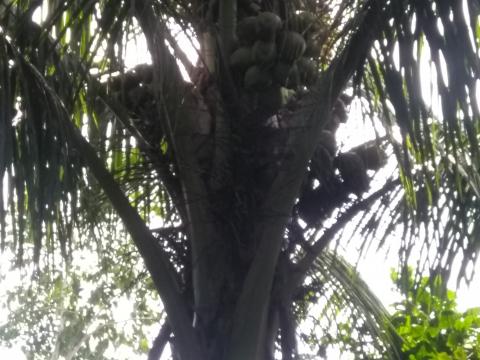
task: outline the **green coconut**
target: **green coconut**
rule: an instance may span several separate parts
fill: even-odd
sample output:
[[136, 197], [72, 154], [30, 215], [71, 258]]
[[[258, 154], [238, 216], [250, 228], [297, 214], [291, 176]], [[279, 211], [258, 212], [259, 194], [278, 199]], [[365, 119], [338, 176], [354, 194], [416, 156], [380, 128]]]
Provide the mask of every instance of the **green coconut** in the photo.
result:
[[258, 38], [264, 41], [274, 41], [277, 31], [281, 29], [282, 25], [282, 21], [280, 17], [274, 13], [270, 12], [260, 12], [257, 17], [257, 30]]
[[290, 31], [285, 31], [279, 34], [277, 45], [277, 49], [280, 59], [286, 62], [291, 64], [302, 56], [305, 51], [306, 47], [306, 43], [304, 39], [298, 32]]
[[369, 185], [369, 181], [366, 172], [366, 168], [361, 157], [357, 153], [353, 152], [347, 152], [345, 153], [339, 154], [335, 160], [335, 164], [338, 169], [343, 180], [344, 185], [349, 192], [359, 195], [368, 189]]
[[253, 65], [254, 61], [252, 51], [252, 49], [244, 46], [237, 49], [231, 54], [230, 59], [230, 64], [233, 68], [240, 69], [245, 69], [252, 65]]
[[153, 78], [153, 69], [152, 65], [146, 64], [138, 64], [140, 65], [135, 66], [133, 70], [139, 82], [146, 84], [148, 84], [152, 82]]
[[315, 62], [305, 57], [302, 57], [296, 61], [297, 64], [299, 75], [300, 82], [304, 85], [309, 86], [314, 84], [316, 80], [318, 71], [317, 70], [317, 66]]
[[251, 2], [249, 6], [248, 7], [249, 10], [253, 13], [258, 14], [261, 10], [261, 6], [258, 4], [254, 2]]
[[276, 58], [277, 54], [276, 46], [274, 42], [268, 42], [259, 40], [254, 43], [252, 49], [252, 53], [254, 62], [258, 64], [262, 64], [269, 63], [273, 62]]
[[241, 44], [249, 46], [253, 44], [257, 40], [258, 36], [257, 37], [258, 25], [257, 16], [250, 16], [242, 19], [237, 25], [237, 36]]
[[355, 153], [360, 156], [366, 168], [370, 170], [377, 170], [386, 164], [387, 157], [385, 153], [378, 145], [374, 144], [369, 146], [362, 146], [354, 149]]
[[244, 88], [251, 90], [261, 90], [269, 87], [272, 83], [272, 77], [270, 73], [261, 67], [257, 65], [252, 65], [254, 66], [249, 67], [246, 72], [244, 78]]

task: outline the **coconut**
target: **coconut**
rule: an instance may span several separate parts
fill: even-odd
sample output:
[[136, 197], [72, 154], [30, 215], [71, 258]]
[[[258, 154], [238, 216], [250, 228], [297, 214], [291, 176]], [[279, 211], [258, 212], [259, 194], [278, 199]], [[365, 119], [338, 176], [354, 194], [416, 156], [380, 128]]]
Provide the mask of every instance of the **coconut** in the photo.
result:
[[276, 46], [274, 42], [267, 42], [260, 40], [255, 42], [252, 48], [252, 53], [255, 63], [260, 64], [270, 63], [274, 61], [277, 55]]
[[261, 6], [258, 4], [254, 2], [252, 2], [248, 7], [249, 11], [255, 14], [258, 14], [261, 10]]
[[237, 25], [237, 35], [239, 40], [241, 44], [249, 46], [253, 44], [257, 40], [258, 36], [257, 35], [258, 25], [257, 16], [250, 16], [242, 19]]
[[282, 26], [282, 21], [280, 17], [274, 13], [270, 12], [260, 12], [257, 18], [257, 30], [258, 38], [264, 41], [274, 41], [276, 33]]
[[317, 67], [314, 61], [304, 57], [302, 57], [297, 61], [298, 73], [299, 71], [300, 82], [304, 85], [310, 86], [311, 85], [315, 83], [317, 76]]
[[365, 191], [368, 190], [369, 184], [368, 177], [366, 173], [366, 169], [362, 159], [357, 153], [353, 152], [347, 152], [345, 153], [339, 154], [335, 160], [335, 164], [338, 169], [343, 180], [343, 183], [347, 191], [355, 194], [358, 196]]
[[261, 67], [257, 65], [252, 65], [254, 66], [249, 67], [246, 72], [244, 78], [244, 84], [245, 88], [252, 90], [261, 90], [266, 88], [270, 86], [272, 82], [272, 77], [270, 73]]
[[245, 69], [252, 65], [253, 65], [254, 61], [253, 58], [252, 49], [248, 47], [240, 47], [233, 52], [230, 57], [230, 64], [233, 68], [240, 69]]
[[278, 54], [280, 59], [286, 62], [291, 64], [302, 56], [306, 48], [306, 44], [304, 39], [298, 32], [290, 31], [287, 31], [280, 33], [277, 43]]
[[152, 82], [153, 78], [153, 69], [152, 65], [146, 64], [140, 64], [136, 66], [135, 65], [134, 72], [139, 82], [146, 84], [148, 84]]
[[377, 170], [384, 166], [386, 162], [386, 155], [384, 151], [379, 147], [375, 144], [376, 145], [365, 146], [361, 146], [354, 149], [355, 153], [360, 156], [366, 168], [370, 170]]

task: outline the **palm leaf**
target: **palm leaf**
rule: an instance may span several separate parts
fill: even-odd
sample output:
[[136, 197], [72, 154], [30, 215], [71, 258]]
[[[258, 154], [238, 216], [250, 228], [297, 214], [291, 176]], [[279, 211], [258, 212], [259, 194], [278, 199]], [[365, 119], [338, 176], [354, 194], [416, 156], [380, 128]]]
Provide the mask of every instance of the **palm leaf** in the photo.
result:
[[[339, 340], [343, 342], [341, 350], [355, 354], [357, 359], [363, 356], [371, 356], [376, 352], [377, 358], [402, 359], [401, 351], [402, 339], [396, 332], [390, 321], [390, 317], [388, 312], [353, 267], [338, 255], [326, 250], [322, 257], [317, 260], [310, 273], [305, 298], [297, 302], [298, 310], [310, 305], [311, 297], [318, 297], [317, 304], [318, 309], [308, 311], [309, 316], [304, 319], [305, 324], [304, 328], [310, 328], [309, 332], [299, 338], [306, 340], [304, 345], [319, 354], [328, 346], [336, 344]], [[309, 317], [315, 317], [313, 326], [307, 324], [312, 321]], [[301, 319], [306, 314], [302, 313], [299, 317]], [[351, 336], [356, 333], [359, 337]]]
[[[410, 230], [402, 245], [405, 263], [409, 260], [408, 252], [420, 239], [430, 251], [429, 255], [423, 252], [421, 261], [426, 261], [435, 248], [434, 260], [430, 264], [431, 271], [436, 271], [458, 255], [463, 259], [458, 278], [465, 276], [466, 264], [475, 256], [476, 240], [472, 230], [477, 221], [478, 197], [478, 144], [476, 128], [479, 120], [475, 81], [479, 68], [477, 53], [478, 47], [470, 26], [478, 21], [477, 2], [456, 3], [423, 1], [413, 2], [401, 1], [392, 6], [392, 17], [384, 25], [382, 37], [373, 49], [364, 76], [365, 91], [376, 96], [379, 106], [377, 110], [384, 114], [386, 128], [401, 167], [400, 173], [405, 192], [405, 201], [398, 204], [403, 207]], [[432, 99], [425, 98], [427, 84], [433, 84]], [[398, 126], [403, 139], [399, 143], [393, 136]], [[431, 78], [425, 74], [425, 70], [431, 70]]]

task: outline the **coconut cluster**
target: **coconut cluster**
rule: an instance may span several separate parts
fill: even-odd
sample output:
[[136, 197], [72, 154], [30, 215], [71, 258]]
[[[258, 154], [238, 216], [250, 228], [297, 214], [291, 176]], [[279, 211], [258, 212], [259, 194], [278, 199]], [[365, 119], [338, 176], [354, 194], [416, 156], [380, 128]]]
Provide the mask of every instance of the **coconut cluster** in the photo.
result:
[[319, 181], [320, 185], [328, 187], [334, 183], [333, 179], [337, 169], [343, 189], [347, 193], [352, 193], [358, 196], [369, 189], [369, 177], [367, 173], [368, 170], [378, 170], [385, 164], [386, 156], [383, 150], [376, 144], [365, 144], [352, 149], [347, 152], [337, 153], [336, 131], [340, 123], [345, 123], [347, 119], [347, 108], [352, 98], [342, 93], [337, 100], [333, 108], [330, 119], [321, 133], [314, 153], [311, 160], [310, 169], [311, 177]]
[[365, 144], [345, 152], [337, 153], [337, 146], [334, 134], [329, 130], [323, 130], [313, 156], [311, 160], [308, 173], [304, 183], [299, 201], [296, 206], [296, 210], [303, 221], [310, 225], [314, 225], [330, 214], [333, 209], [338, 208], [348, 201], [351, 193], [360, 198], [364, 192], [368, 191], [371, 180], [368, 171], [380, 169], [386, 162], [386, 154], [378, 144], [374, 143]]
[[314, 15], [308, 12], [302, 12], [285, 21], [273, 12], [261, 12], [254, 16], [249, 16], [242, 19], [237, 26], [238, 47], [234, 50], [230, 57], [230, 65], [235, 74], [239, 75], [241, 86], [248, 91], [262, 91], [273, 86], [294, 90], [303, 87], [311, 86], [316, 80], [318, 67], [314, 59], [319, 57], [322, 45], [319, 35], [321, 30]]
[[348, 192], [353, 193], [359, 196], [369, 188], [369, 178], [367, 174], [367, 170], [377, 170], [386, 164], [386, 154], [376, 145], [370, 145], [368, 146], [361, 146], [348, 152], [342, 153], [337, 156], [334, 161], [335, 165], [338, 169], [343, 181], [343, 185]]

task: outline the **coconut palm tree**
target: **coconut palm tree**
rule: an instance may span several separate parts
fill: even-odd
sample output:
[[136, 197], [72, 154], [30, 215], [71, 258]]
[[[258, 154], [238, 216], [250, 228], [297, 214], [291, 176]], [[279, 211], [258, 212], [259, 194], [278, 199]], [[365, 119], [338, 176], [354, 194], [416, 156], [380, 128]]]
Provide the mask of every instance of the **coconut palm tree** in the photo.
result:
[[[418, 0], [188, 1], [125, 0], [3, 1], [0, 6], [0, 178], [4, 191], [0, 193], [1, 247], [14, 247], [19, 265], [30, 260], [42, 265], [42, 254], [61, 253], [65, 259], [72, 257], [71, 246], [92, 224], [108, 220], [101, 204], [106, 198], [130, 235], [161, 298], [168, 318], [153, 355], [169, 341], [177, 359], [273, 359], [277, 348], [285, 360], [301, 354], [296, 328], [320, 294], [337, 303], [344, 298], [370, 311], [354, 315], [373, 327], [382, 325], [382, 311], [373, 311], [373, 300], [345, 282], [335, 281], [337, 291], [328, 290], [318, 276], [346, 276], [324, 249], [350, 222], [364, 245], [384, 245], [390, 233], [401, 228], [400, 263], [406, 265], [413, 256], [433, 273], [449, 274], [455, 259], [460, 259], [460, 278], [467, 276], [478, 251], [478, 197], [480, 191], [478, 133], [479, 1]], [[359, 125], [347, 120], [349, 106], [356, 108], [356, 117], [368, 119], [379, 136], [358, 146], [348, 142], [338, 148], [336, 130]], [[132, 43], [145, 39], [148, 63], [127, 67]], [[387, 331], [377, 331], [392, 358], [398, 357], [396, 338]], [[190, 42], [197, 51], [198, 61], [185, 51]], [[388, 158], [396, 171], [381, 172]], [[153, 217], [160, 221], [160, 229], [149, 226]]]

